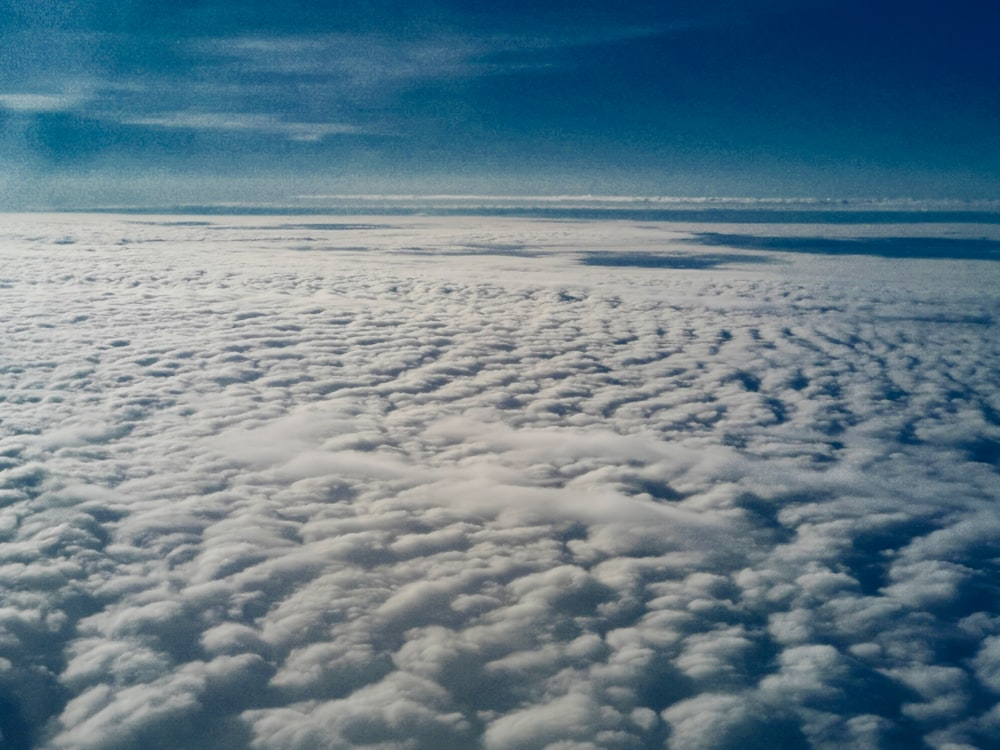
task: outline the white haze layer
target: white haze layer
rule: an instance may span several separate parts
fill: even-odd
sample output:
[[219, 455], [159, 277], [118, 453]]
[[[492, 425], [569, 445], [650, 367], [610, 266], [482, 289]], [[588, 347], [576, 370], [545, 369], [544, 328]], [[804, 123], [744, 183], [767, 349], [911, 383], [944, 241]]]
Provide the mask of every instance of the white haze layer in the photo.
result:
[[[35, 215], [5, 217], [0, 232], [0, 747], [53, 750], [531, 749], [988, 748], [1000, 733], [1000, 586], [998, 262], [809, 256], [703, 247], [684, 241], [698, 231], [816, 236], [985, 235], [990, 226], [720, 226], [485, 218], [167, 218]], [[588, 251], [694, 258], [688, 268], [581, 264]]]

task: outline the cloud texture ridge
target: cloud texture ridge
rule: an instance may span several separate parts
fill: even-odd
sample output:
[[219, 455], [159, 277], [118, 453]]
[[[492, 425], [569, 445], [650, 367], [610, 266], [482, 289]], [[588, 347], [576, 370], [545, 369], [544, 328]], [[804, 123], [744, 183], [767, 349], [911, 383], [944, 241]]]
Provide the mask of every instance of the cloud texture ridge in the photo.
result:
[[[421, 217], [307, 224], [268, 216], [198, 220], [65, 215], [8, 217], [0, 241], [0, 289], [4, 306], [0, 377], [0, 723], [4, 747], [52, 750], [377, 748], [436, 749], [981, 748], [1000, 733], [1000, 612], [998, 608], [1000, 412], [997, 264], [993, 261], [824, 257], [693, 245], [698, 229], [648, 223]], [[586, 266], [585, 253], [616, 252], [721, 257], [717, 264]]]

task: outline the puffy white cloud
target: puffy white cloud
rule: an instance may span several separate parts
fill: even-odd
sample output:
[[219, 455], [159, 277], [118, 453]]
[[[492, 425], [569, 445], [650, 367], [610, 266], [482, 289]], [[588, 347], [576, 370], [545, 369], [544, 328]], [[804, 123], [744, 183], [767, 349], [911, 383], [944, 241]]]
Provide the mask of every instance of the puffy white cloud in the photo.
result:
[[780, 262], [692, 264], [689, 269], [579, 265], [580, 252], [710, 253], [682, 240], [696, 227], [628, 223], [424, 218], [322, 222], [270, 217], [181, 220], [77, 216], [9, 217], [0, 236], [0, 284], [7, 300], [0, 374], [0, 732], [44, 748], [466, 748], [986, 747], [998, 724], [996, 460], [998, 421], [992, 263], [781, 256]]
[[982, 683], [995, 693], [1000, 693], [1000, 636], [992, 636], [985, 639], [973, 662], [977, 676]]
[[678, 702], [663, 712], [663, 718], [670, 723], [671, 729], [667, 747], [671, 750], [697, 750], [714, 748], [761, 747], [784, 741], [789, 747], [795, 747], [794, 738], [792, 742], [787, 741], [780, 723], [773, 718], [767, 707], [758, 702], [737, 694], [722, 694], [707, 692], [690, 699]]

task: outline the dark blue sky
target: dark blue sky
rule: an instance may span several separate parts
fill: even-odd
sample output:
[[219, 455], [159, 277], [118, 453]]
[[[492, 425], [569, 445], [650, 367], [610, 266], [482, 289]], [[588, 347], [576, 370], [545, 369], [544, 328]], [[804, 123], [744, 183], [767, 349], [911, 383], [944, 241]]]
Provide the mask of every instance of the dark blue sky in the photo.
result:
[[1000, 4], [992, 2], [805, 0], [714, 1], [400, 0], [321, 2], [302, 0], [76, 0], [0, 0], [0, 205], [9, 207], [227, 201], [286, 201], [313, 193], [563, 193], [827, 197], [997, 198], [1000, 181], [1000, 55], [996, 54]]

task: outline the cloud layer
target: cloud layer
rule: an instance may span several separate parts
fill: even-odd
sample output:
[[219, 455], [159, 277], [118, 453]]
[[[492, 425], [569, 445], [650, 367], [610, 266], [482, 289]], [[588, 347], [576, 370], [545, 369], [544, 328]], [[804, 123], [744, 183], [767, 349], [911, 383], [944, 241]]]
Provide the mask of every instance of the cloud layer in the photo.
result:
[[[8, 217], [0, 244], [4, 344], [0, 358], [0, 731], [13, 748], [549, 748], [985, 748], [1000, 729], [997, 470], [1000, 451], [996, 263], [795, 255], [691, 245], [691, 228], [649, 223], [407, 218], [295, 224], [286, 219], [143, 220], [89, 216]], [[690, 256], [692, 264], [585, 265], [589, 252]]]

